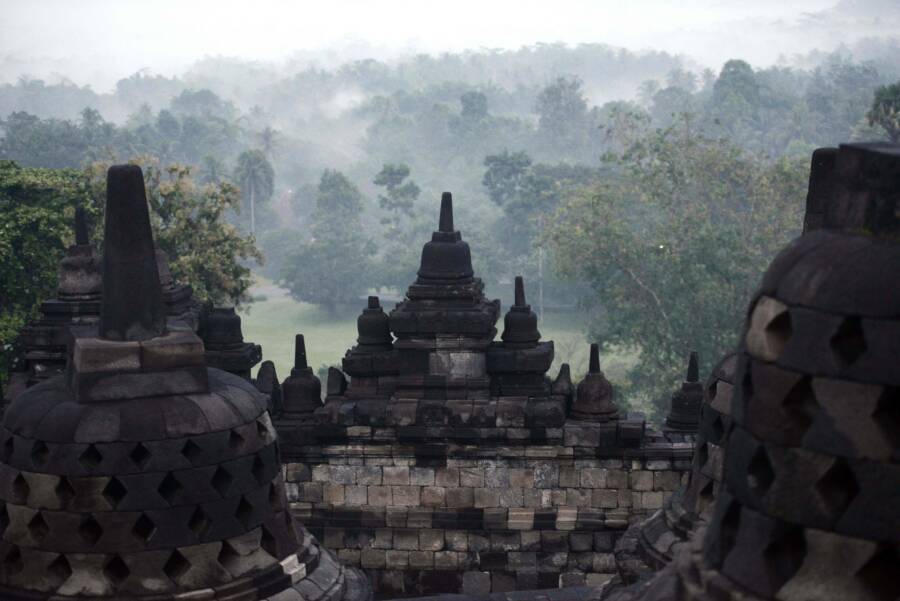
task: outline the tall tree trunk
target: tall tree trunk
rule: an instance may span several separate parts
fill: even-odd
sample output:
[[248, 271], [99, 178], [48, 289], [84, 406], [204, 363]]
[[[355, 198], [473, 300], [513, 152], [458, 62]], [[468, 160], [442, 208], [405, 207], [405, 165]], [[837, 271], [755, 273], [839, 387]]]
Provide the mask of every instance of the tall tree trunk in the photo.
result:
[[251, 178], [250, 183], [250, 206], [251, 228], [251, 235], [255, 236], [255, 186], [253, 181]]
[[541, 321], [544, 319], [544, 287], [543, 274], [544, 252], [543, 240], [544, 228], [544, 215], [539, 215], [539, 230], [541, 238], [541, 242], [538, 248], [539, 252], [538, 269], [538, 306], [539, 310], [538, 314]]

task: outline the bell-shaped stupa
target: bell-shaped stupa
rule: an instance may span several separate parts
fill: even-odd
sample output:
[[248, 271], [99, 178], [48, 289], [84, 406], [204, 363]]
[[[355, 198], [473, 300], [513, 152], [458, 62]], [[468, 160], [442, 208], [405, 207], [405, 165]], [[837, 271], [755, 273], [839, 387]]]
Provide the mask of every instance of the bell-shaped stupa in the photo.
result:
[[886, 601], [900, 598], [900, 467], [899, 370], [900, 254], [900, 146], [882, 144], [841, 145], [834, 157], [833, 185], [818, 206], [820, 223], [789, 245], [773, 260], [748, 310], [738, 354], [732, 402], [732, 422], [723, 453], [723, 479], [706, 527], [701, 529], [667, 569], [646, 584], [602, 597], [609, 600]]
[[670, 432], [677, 432], [689, 434], [697, 432], [699, 426], [701, 405], [703, 401], [703, 386], [699, 380], [699, 373], [698, 356], [696, 352], [691, 352], [685, 379], [682, 383], [681, 388], [672, 395], [669, 413], [666, 418], [664, 429]]
[[589, 369], [583, 380], [578, 385], [570, 414], [571, 419], [596, 422], [606, 422], [619, 418], [619, 412], [614, 400], [614, 394], [612, 385], [600, 369], [599, 352], [599, 345], [595, 343], [590, 345]]
[[205, 366], [203, 343], [189, 327], [166, 318], [141, 171], [136, 166], [113, 166], [108, 173], [102, 306], [99, 323], [72, 329], [67, 373], [25, 390], [7, 409], [0, 434], [0, 598], [11, 601], [108, 599], [113, 600], [208, 600], [367, 599], [370, 595], [368, 584], [358, 572], [344, 568], [292, 518], [286, 499], [276, 435], [266, 408], [266, 397], [241, 377]]

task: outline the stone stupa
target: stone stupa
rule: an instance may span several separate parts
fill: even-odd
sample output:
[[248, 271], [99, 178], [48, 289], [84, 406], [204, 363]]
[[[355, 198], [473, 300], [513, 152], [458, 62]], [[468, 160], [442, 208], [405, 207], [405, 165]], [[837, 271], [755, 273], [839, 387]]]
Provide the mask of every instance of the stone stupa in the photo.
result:
[[142, 174], [137, 166], [113, 166], [108, 173], [102, 296], [99, 323], [72, 329], [67, 373], [35, 385], [16, 398], [6, 412], [0, 434], [0, 597], [6, 601], [163, 600], [280, 601], [366, 599], [372, 595], [367, 580], [356, 571], [342, 566], [293, 519], [286, 499], [276, 434], [266, 408], [268, 399], [243, 378], [205, 365], [203, 344], [189, 326], [167, 319], [150, 227]]
[[723, 479], [705, 527], [701, 527], [668, 567], [650, 581], [630, 589], [611, 591], [602, 598], [619, 601], [893, 601], [900, 598], [900, 415], [898, 408], [900, 337], [900, 157], [900, 146], [883, 144], [850, 144], [814, 154], [814, 171], [833, 165], [830, 187], [814, 189], [812, 177], [805, 234], [787, 246], [772, 262], [749, 308], [737, 356], [730, 431], [723, 452]]

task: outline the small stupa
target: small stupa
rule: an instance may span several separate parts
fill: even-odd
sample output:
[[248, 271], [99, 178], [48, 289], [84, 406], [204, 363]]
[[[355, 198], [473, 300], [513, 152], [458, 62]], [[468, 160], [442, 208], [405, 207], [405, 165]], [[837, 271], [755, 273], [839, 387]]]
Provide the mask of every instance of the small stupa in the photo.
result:
[[583, 380], [578, 385], [575, 399], [572, 405], [570, 415], [571, 419], [593, 422], [607, 422], [619, 418], [619, 412], [614, 400], [614, 393], [612, 385], [600, 369], [599, 352], [599, 345], [593, 342], [590, 347], [589, 369]]

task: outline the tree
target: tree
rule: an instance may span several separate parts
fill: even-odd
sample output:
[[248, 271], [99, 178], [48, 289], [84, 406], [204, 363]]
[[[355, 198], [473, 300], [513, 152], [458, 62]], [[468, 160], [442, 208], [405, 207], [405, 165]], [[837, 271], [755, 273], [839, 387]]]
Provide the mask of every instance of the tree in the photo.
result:
[[327, 169], [322, 175], [319, 183], [315, 209], [308, 229], [310, 238], [297, 242], [281, 269], [280, 281], [296, 300], [325, 306], [332, 315], [336, 314], [338, 305], [356, 302], [366, 290], [370, 264], [370, 257], [374, 249], [371, 243], [360, 235], [362, 229], [359, 218], [362, 202], [362, 196], [357, 188], [341, 172]]
[[66, 120], [52, 119], [41, 119], [26, 112], [14, 112], [0, 123], [4, 134], [0, 141], [0, 158], [12, 160], [25, 167], [70, 168], [81, 167], [88, 158], [89, 149], [81, 130], [76, 124]]
[[708, 111], [714, 122], [733, 140], [746, 139], [753, 140], [760, 134], [760, 87], [752, 67], [746, 61], [733, 59], [725, 63], [713, 87]]
[[181, 135], [181, 124], [175, 115], [170, 110], [161, 110], [157, 116], [157, 128], [160, 134], [166, 137], [173, 138], [179, 138]]
[[342, 173], [336, 170], [326, 169], [322, 175], [317, 189], [316, 208], [322, 212], [332, 212], [344, 215], [357, 217], [362, 208], [362, 196], [357, 187]]
[[539, 130], [557, 150], [566, 150], [568, 146], [580, 149], [585, 142], [587, 131], [587, 102], [583, 95], [581, 79], [574, 77], [569, 79], [560, 77], [552, 84], [544, 88], [538, 95], [535, 107], [539, 117]]
[[187, 116], [200, 117], [214, 117], [226, 119], [232, 119], [235, 115], [235, 110], [231, 103], [223, 101], [218, 95], [208, 89], [186, 90], [171, 100], [170, 105], [173, 111]]
[[240, 186], [248, 200], [250, 209], [250, 233], [255, 236], [256, 230], [255, 223], [256, 215], [255, 205], [257, 198], [263, 201], [270, 199], [273, 193], [274, 179], [274, 171], [271, 165], [260, 150], [248, 150], [241, 153], [238, 158], [234, 174], [234, 179]]
[[216, 156], [208, 155], [204, 157], [199, 170], [201, 183], [206, 184], [219, 184], [226, 179], [225, 171], [226, 171], [224, 164]]
[[670, 86], [660, 90], [654, 95], [651, 109], [651, 113], [657, 126], [667, 127], [680, 118], [685, 114], [690, 115], [694, 115], [694, 99], [693, 95], [681, 87], [674, 86]]
[[97, 109], [86, 108], [80, 112], [80, 121], [79, 125], [88, 156], [93, 160], [99, 160], [103, 158], [107, 158], [111, 155], [116, 131], [114, 125], [106, 122]]
[[733, 58], [725, 63], [713, 87], [714, 101], [718, 104], [724, 104], [733, 100], [737, 100], [747, 106], [754, 107], [758, 106], [759, 96], [759, 88], [753, 68], [745, 61]]
[[514, 153], [504, 150], [501, 154], [487, 156], [484, 160], [484, 166], [487, 168], [482, 178], [482, 184], [488, 191], [489, 196], [494, 203], [503, 208], [522, 194], [525, 179], [530, 170], [532, 160], [524, 150]]
[[803, 97], [804, 103], [812, 118], [808, 124], [800, 134], [829, 145], [834, 145], [848, 140], [854, 127], [864, 122], [868, 112], [873, 106], [873, 92], [883, 80], [871, 65], [864, 63], [854, 63], [844, 58], [832, 57], [823, 66], [819, 67], [813, 72]]
[[271, 156], [273, 150], [279, 143], [280, 135], [278, 131], [267, 125], [257, 134], [258, 136], [262, 152], [267, 156]]
[[461, 95], [460, 100], [462, 107], [461, 112], [461, 116], [464, 120], [472, 122], [477, 122], [485, 119], [488, 115], [488, 103], [487, 98], [483, 93], [475, 91], [470, 91]]
[[894, 84], [882, 86], [876, 89], [872, 106], [867, 115], [870, 125], [877, 125], [884, 129], [890, 141], [894, 143], [900, 142], [900, 81]]
[[374, 180], [374, 185], [385, 188], [385, 194], [378, 194], [379, 207], [390, 214], [388, 221], [395, 230], [399, 229], [401, 220], [404, 216], [411, 217], [414, 204], [420, 193], [420, 188], [411, 180], [404, 181], [411, 174], [408, 166], [404, 164], [384, 164]]
[[638, 98], [642, 105], [650, 107], [654, 97], [661, 87], [659, 81], [655, 80], [646, 80], [639, 85], [637, 94]]
[[416, 216], [415, 211], [415, 203], [420, 193], [420, 188], [409, 178], [410, 170], [406, 164], [384, 164], [374, 180], [375, 185], [384, 188], [384, 193], [378, 196], [379, 206], [386, 215], [380, 222], [385, 226], [383, 242], [379, 244], [379, 283], [385, 286], [399, 289], [409, 283], [415, 272], [416, 255], [420, 241], [420, 229], [413, 220]]
[[11, 161], [0, 161], [0, 266], [0, 384], [5, 380], [10, 345], [22, 327], [36, 315], [40, 303], [54, 294], [57, 282], [57, 267], [66, 247], [74, 238], [72, 226], [75, 206], [82, 206], [96, 216], [96, 207], [92, 205], [86, 179], [82, 173], [73, 169], [56, 170], [52, 169], [24, 168]]
[[670, 71], [666, 77], [667, 86], [671, 88], [679, 88], [689, 93], [695, 92], [697, 87], [698, 79], [696, 74], [679, 67]]
[[591, 314], [590, 334], [596, 341], [640, 350], [640, 363], [632, 372], [628, 387], [633, 399], [643, 397], [657, 402], [657, 412], [683, 373], [684, 359], [692, 349], [698, 351], [706, 370], [723, 354], [733, 348], [744, 309], [767, 263], [799, 229], [806, 176], [806, 161], [782, 159], [765, 163], [726, 141], [708, 139], [681, 124], [636, 137], [624, 153], [607, 157], [606, 164], [617, 175], [564, 200], [549, 238], [561, 274], [586, 285], [581, 303]]
[[539, 315], [543, 316], [544, 298], [545, 230], [557, 208], [563, 194], [590, 183], [596, 178], [595, 171], [585, 166], [533, 164], [529, 156], [523, 151], [512, 153], [505, 151], [498, 155], [490, 155], [483, 160], [486, 168], [482, 181], [492, 201], [503, 209], [506, 218], [501, 238], [508, 253], [507, 263], [515, 273], [536, 276], [538, 290], [537, 303]]
[[[84, 206], [97, 234], [101, 230], [105, 201], [107, 164], [96, 163], [84, 170], [24, 168], [10, 161], [0, 161], [0, 318], [0, 376], [2, 380], [9, 343], [23, 326], [36, 315], [41, 301], [52, 297], [57, 283], [57, 265], [74, 236], [72, 225], [75, 206]], [[247, 291], [251, 283], [250, 270], [243, 264], [250, 259], [263, 259], [250, 238], [243, 237], [222, 218], [226, 210], [239, 208], [240, 193], [232, 184], [198, 186], [192, 181], [190, 167], [175, 165], [162, 169], [156, 159], [142, 159], [155, 241], [169, 254], [172, 275], [179, 281], [191, 285], [199, 301], [240, 303], [248, 300]]]
[[[246, 264], [251, 260], [262, 263], [263, 258], [253, 239], [242, 235], [235, 227], [225, 221], [224, 216], [228, 210], [239, 211], [241, 202], [240, 192], [233, 184], [226, 182], [198, 185], [192, 177], [193, 169], [188, 166], [175, 164], [162, 167], [155, 158], [143, 158], [135, 161], [143, 170], [155, 242], [169, 255], [171, 273], [176, 280], [192, 286], [194, 297], [201, 302], [239, 304], [250, 301], [247, 292], [252, 283], [251, 271]], [[108, 164], [95, 163], [88, 170], [95, 202], [100, 206], [105, 205], [105, 180]]]

